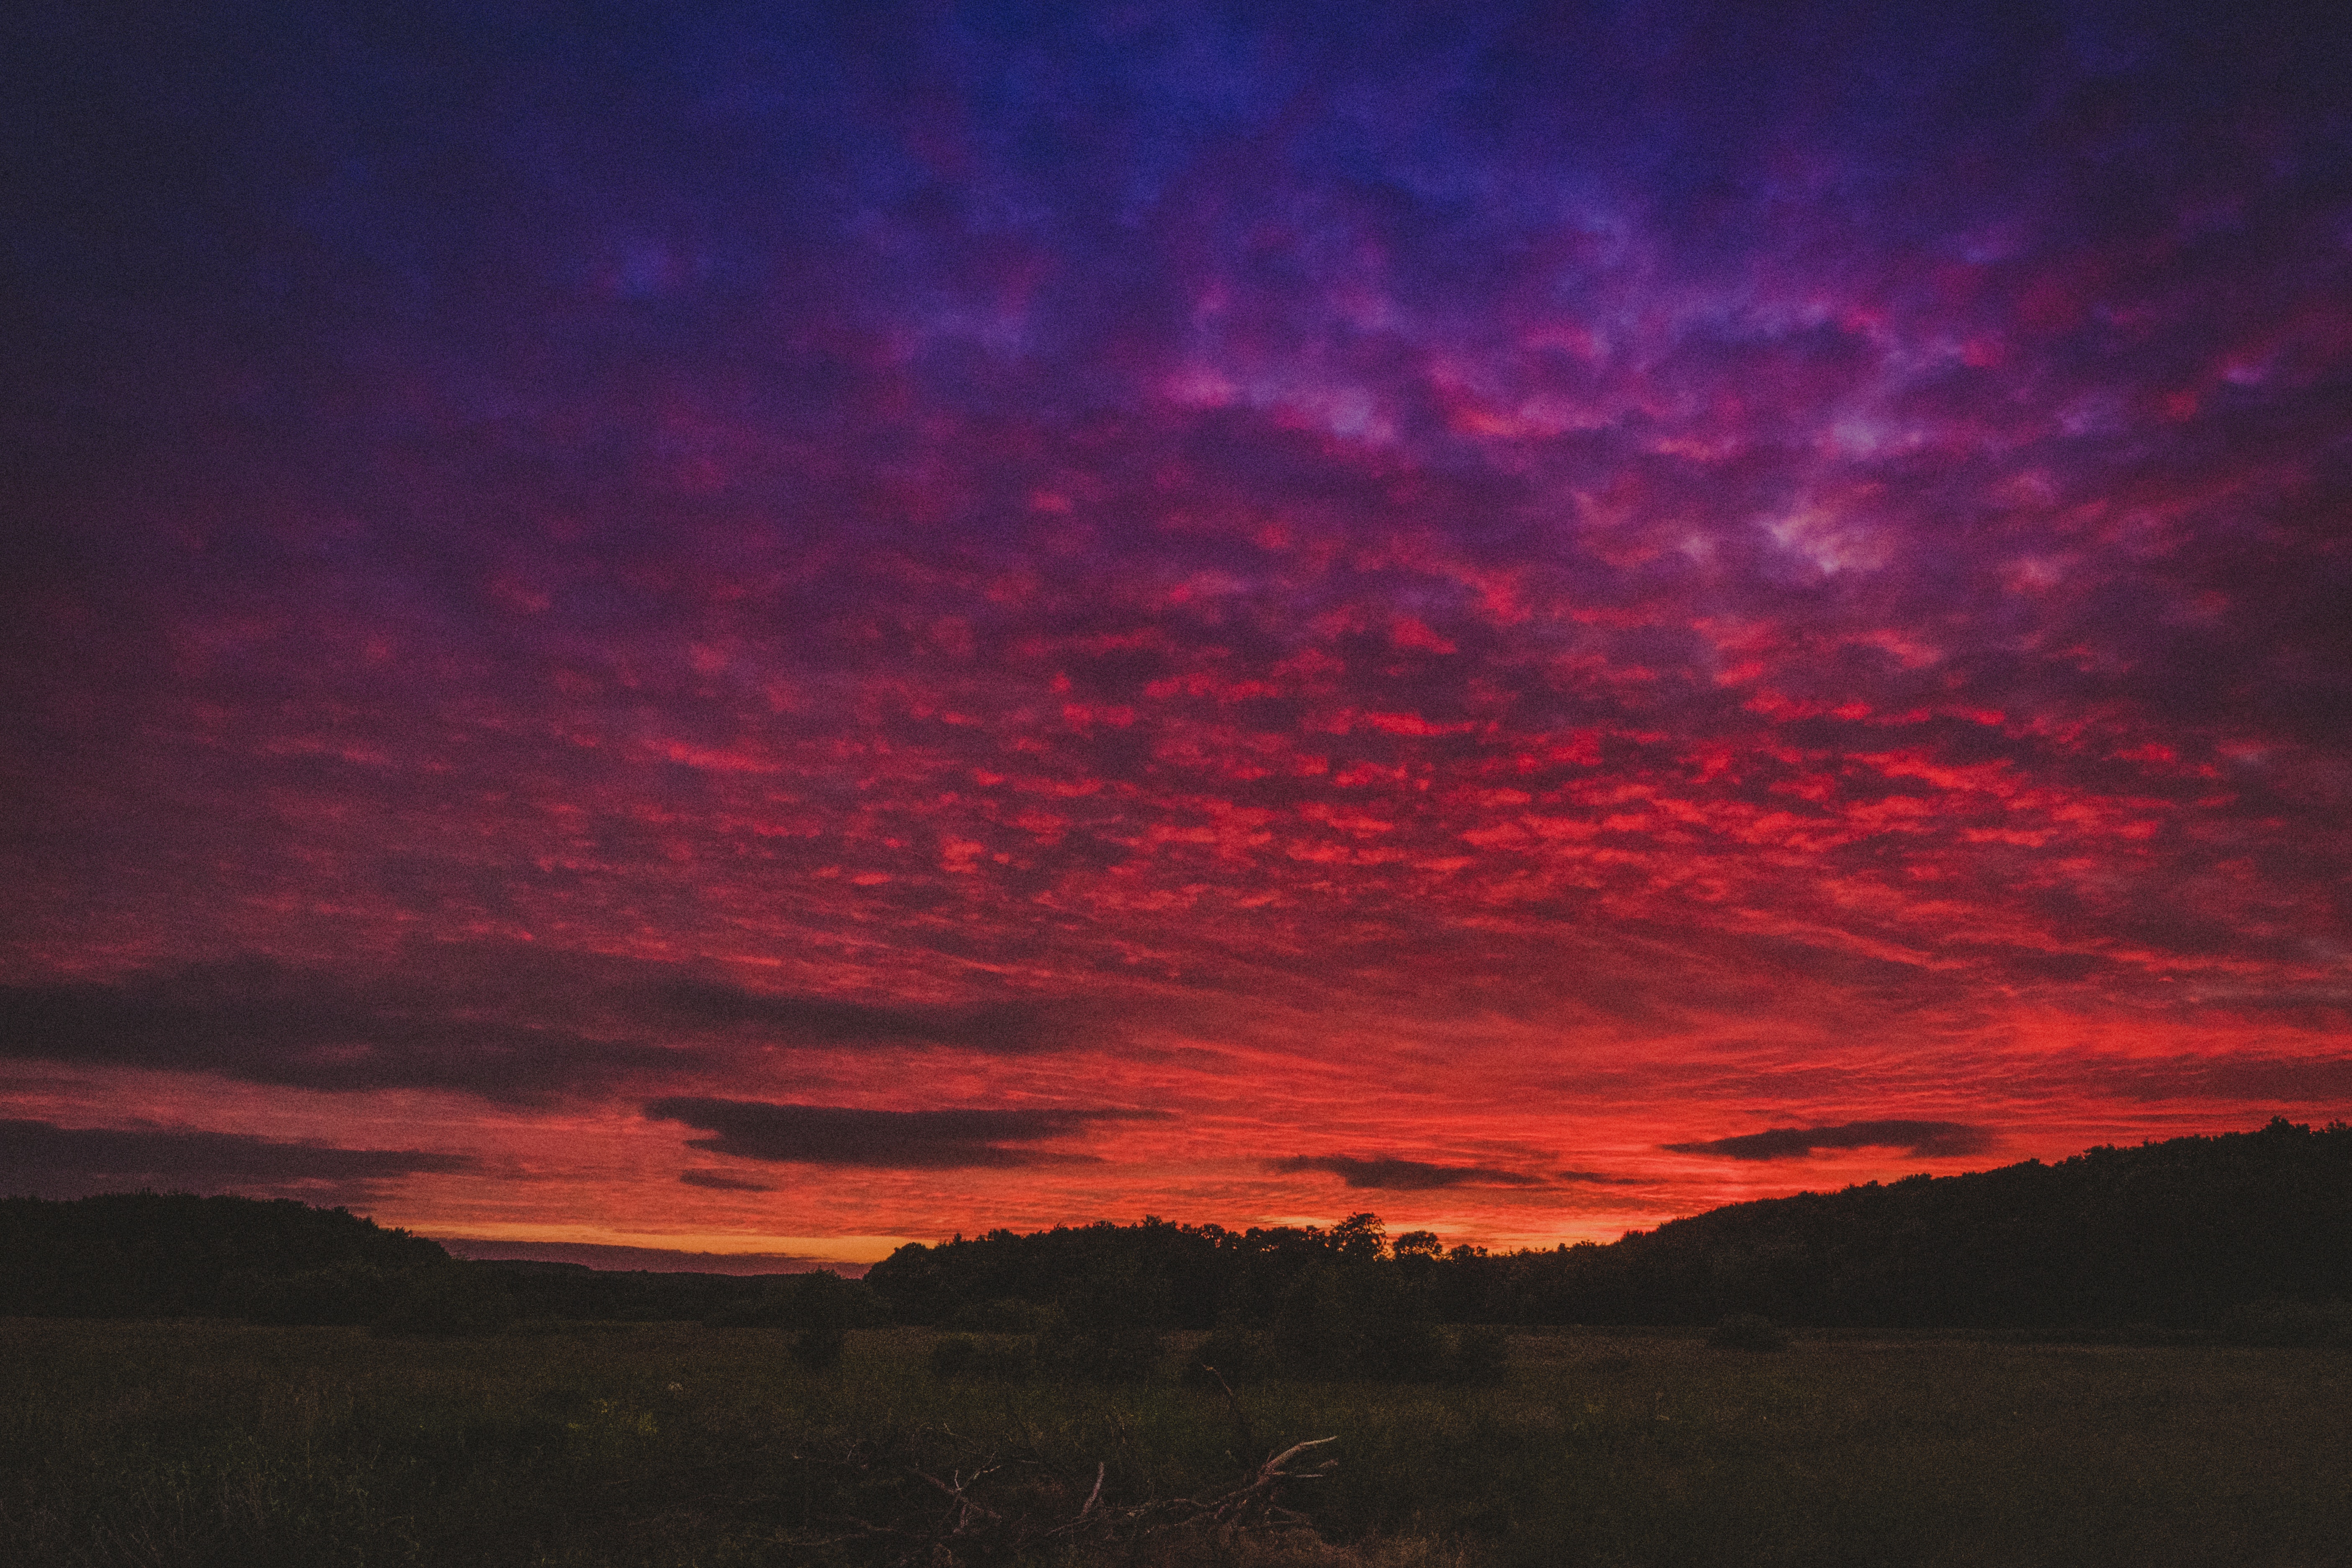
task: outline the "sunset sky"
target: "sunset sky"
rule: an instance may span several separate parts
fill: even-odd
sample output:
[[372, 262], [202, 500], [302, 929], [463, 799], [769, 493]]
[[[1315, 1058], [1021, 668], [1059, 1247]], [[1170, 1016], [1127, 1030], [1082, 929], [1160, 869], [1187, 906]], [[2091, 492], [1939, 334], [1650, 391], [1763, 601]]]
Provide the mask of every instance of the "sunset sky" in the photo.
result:
[[598, 1260], [870, 1261], [903, 1240], [1100, 1219], [1324, 1225], [1355, 1211], [1496, 1248], [1599, 1238], [1739, 1199], [2352, 1112], [2352, 26], [2336, 5], [961, 5], [31, 4], [0, 35], [0, 1191], [58, 1196], [150, 1185], [334, 1202], [437, 1237], [603, 1247]]

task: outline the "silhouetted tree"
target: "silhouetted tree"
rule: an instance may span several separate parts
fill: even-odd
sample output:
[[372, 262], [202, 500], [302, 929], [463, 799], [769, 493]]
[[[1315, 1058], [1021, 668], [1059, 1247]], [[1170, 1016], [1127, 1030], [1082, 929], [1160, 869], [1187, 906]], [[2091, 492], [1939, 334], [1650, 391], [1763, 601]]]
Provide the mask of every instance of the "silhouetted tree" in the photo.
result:
[[146, 1192], [63, 1201], [0, 1199], [0, 1315], [85, 1317], [252, 1315], [281, 1322], [357, 1322], [381, 1313], [412, 1271], [450, 1262], [439, 1245], [335, 1209], [320, 1210], [293, 1201]]
[[373, 1326], [375, 1333], [390, 1336], [446, 1337], [495, 1333], [514, 1321], [518, 1314], [515, 1300], [490, 1277], [456, 1263], [417, 1270], [409, 1276], [400, 1295]]
[[1097, 1226], [903, 1248], [868, 1275], [877, 1296], [902, 1321], [941, 1322], [981, 1302], [1010, 1300], [1085, 1313], [1094, 1280], [1147, 1279], [1159, 1326], [1215, 1329], [1209, 1349], [1236, 1369], [1276, 1360], [1276, 1336], [1299, 1355], [1368, 1366], [1358, 1352], [1309, 1348], [1309, 1324], [1348, 1341], [1369, 1319], [1337, 1281], [1368, 1267], [1401, 1290], [1374, 1314], [1407, 1323], [1712, 1323], [1746, 1312], [1786, 1324], [2061, 1330], [2139, 1322], [2214, 1333], [2250, 1302], [2352, 1300], [2352, 1129], [2336, 1122], [2319, 1131], [2277, 1120], [2257, 1131], [2092, 1151], [2050, 1166], [2035, 1161], [1949, 1178], [1923, 1176], [1727, 1207], [1601, 1244], [1496, 1255], [1464, 1244], [1441, 1254], [1433, 1234], [1412, 1231], [1383, 1250], [1378, 1218], [1358, 1214], [1332, 1227]]
[[818, 1371], [837, 1365], [844, 1353], [846, 1333], [856, 1316], [855, 1288], [831, 1270], [817, 1270], [800, 1277], [791, 1310], [799, 1328], [791, 1346], [793, 1359], [804, 1367]]

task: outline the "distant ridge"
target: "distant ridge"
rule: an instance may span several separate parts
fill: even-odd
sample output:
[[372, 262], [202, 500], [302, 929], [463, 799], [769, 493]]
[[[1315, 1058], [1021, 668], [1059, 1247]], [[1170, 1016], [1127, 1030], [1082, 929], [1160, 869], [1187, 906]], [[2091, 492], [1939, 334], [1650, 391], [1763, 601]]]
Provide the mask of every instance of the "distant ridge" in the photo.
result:
[[2352, 1300], [2352, 1128], [2338, 1121], [2319, 1131], [2277, 1119], [2259, 1131], [2095, 1149], [2052, 1165], [2032, 1161], [1975, 1173], [1905, 1180], [1728, 1205], [1603, 1245], [1487, 1263], [1478, 1293], [1488, 1310], [1524, 1321], [1707, 1322], [1732, 1312], [1757, 1312], [1788, 1323], [1866, 1327], [2049, 1328], [2136, 1323], [2182, 1326], [2213, 1323], [2233, 1310], [2270, 1300]]
[[[2032, 1161], [1984, 1172], [1738, 1204], [1602, 1243], [1497, 1255], [1417, 1237], [1391, 1258], [1438, 1319], [1460, 1323], [1708, 1324], [1739, 1312], [1820, 1327], [2052, 1331], [2145, 1325], [2209, 1329], [2264, 1302], [2352, 1300], [2352, 1129], [2338, 1121], [2318, 1131], [2277, 1119], [2257, 1131], [2095, 1149], [2053, 1165]], [[1269, 1301], [1314, 1262], [1339, 1258], [1380, 1230], [1370, 1215], [1329, 1231], [1285, 1227], [1236, 1232], [1151, 1221], [906, 1247], [868, 1272], [867, 1285], [906, 1321], [948, 1321], [1002, 1299], [1065, 1306], [1099, 1295], [1101, 1280], [1125, 1278], [1163, 1326], [1207, 1328], [1237, 1301]]]
[[593, 1243], [520, 1241], [445, 1237], [438, 1241], [454, 1257], [473, 1260], [527, 1261], [573, 1266], [602, 1271], [640, 1271], [757, 1276], [807, 1271], [820, 1267], [848, 1278], [863, 1274], [866, 1266], [791, 1253], [721, 1253]]
[[[1420, 1233], [1389, 1243], [1370, 1214], [1334, 1226], [1230, 1230], [1149, 1220], [903, 1247], [866, 1276], [872, 1297], [901, 1322], [986, 1321], [1013, 1301], [1154, 1328], [1208, 1328], [1238, 1305], [1265, 1311], [1315, 1266], [1387, 1270], [1417, 1313], [1456, 1323], [1706, 1324], [1740, 1312], [1816, 1327], [2068, 1331], [2142, 1325], [2184, 1331], [2213, 1331], [2282, 1304], [2352, 1301], [2352, 1125], [2316, 1130], [2278, 1119], [2255, 1131], [2094, 1149], [2069, 1159], [1738, 1204], [1601, 1243], [1495, 1256]], [[686, 1269], [597, 1272], [556, 1259], [462, 1263], [432, 1240], [289, 1200], [144, 1193], [60, 1201], [0, 1198], [0, 1315], [98, 1317], [228, 1316], [287, 1323], [372, 1323], [422, 1275], [474, 1280], [527, 1316], [728, 1320], [777, 1288], [760, 1278]]]
[[[268, 1324], [413, 1326], [401, 1331], [478, 1331], [521, 1318], [651, 1321], [700, 1320], [752, 1310], [797, 1258], [758, 1258], [615, 1247], [559, 1248], [559, 1257], [530, 1258], [537, 1244], [487, 1244], [503, 1261], [461, 1261], [437, 1242], [339, 1209], [317, 1209], [291, 1199], [131, 1193], [59, 1200], [0, 1198], [0, 1315], [84, 1318], [235, 1317]], [[604, 1268], [561, 1252], [584, 1249]]]
[[54, 1201], [33, 1198], [0, 1198], [0, 1315], [89, 1317], [228, 1315], [287, 1321], [365, 1322], [417, 1270], [450, 1265], [438, 1244], [337, 1209], [317, 1209], [296, 1201], [139, 1192]]

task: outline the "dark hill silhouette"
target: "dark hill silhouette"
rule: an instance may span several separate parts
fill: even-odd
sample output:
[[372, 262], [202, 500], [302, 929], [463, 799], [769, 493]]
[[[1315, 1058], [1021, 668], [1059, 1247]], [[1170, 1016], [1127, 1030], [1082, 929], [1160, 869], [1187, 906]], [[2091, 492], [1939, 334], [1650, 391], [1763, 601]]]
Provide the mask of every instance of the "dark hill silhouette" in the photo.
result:
[[1416, 1310], [1457, 1323], [1708, 1324], [1739, 1312], [1809, 1326], [2061, 1330], [2144, 1324], [2210, 1329], [2262, 1302], [2352, 1299], [2352, 1128], [2337, 1122], [2319, 1131], [2277, 1120], [2255, 1131], [2096, 1149], [2053, 1165], [2034, 1161], [1966, 1175], [1907, 1179], [1732, 1205], [1607, 1243], [1497, 1256], [1462, 1247], [1442, 1254], [1424, 1234], [1383, 1249], [1377, 1219], [1362, 1215], [1337, 1228], [1232, 1231], [1148, 1221], [907, 1246], [868, 1272], [867, 1283], [901, 1321], [984, 1327], [1004, 1301], [1033, 1303], [1158, 1328], [1206, 1328], [1218, 1320], [1265, 1321], [1311, 1264], [1347, 1260], [1394, 1269]]
[[292, 1321], [366, 1321], [415, 1270], [450, 1265], [440, 1245], [337, 1209], [320, 1210], [295, 1201], [140, 1192], [55, 1202], [33, 1198], [0, 1198], [0, 1314], [85, 1317], [236, 1315]]
[[[1387, 1332], [1371, 1317], [1464, 1323], [1710, 1324], [1739, 1313], [1813, 1327], [2067, 1331], [2147, 1325], [2182, 1332], [2216, 1331], [2295, 1306], [2352, 1300], [2352, 1128], [2338, 1121], [2318, 1131], [2276, 1120], [2256, 1131], [2095, 1149], [2070, 1159], [1735, 1205], [1601, 1244], [1494, 1256], [1417, 1232], [1388, 1244], [1376, 1216], [1360, 1214], [1335, 1226], [1229, 1230], [1150, 1219], [902, 1247], [843, 1299], [852, 1322], [876, 1309], [900, 1321], [989, 1331], [1050, 1321], [1057, 1332], [1112, 1344], [1153, 1330], [1218, 1328], [1316, 1342], [1331, 1302], [1349, 1304], [1352, 1332], [1372, 1343]], [[805, 1279], [610, 1271], [451, 1260], [436, 1242], [301, 1203], [147, 1193], [61, 1201], [0, 1199], [0, 1316], [239, 1316], [277, 1322], [379, 1322], [404, 1301], [477, 1308], [488, 1291], [509, 1316], [797, 1323]], [[2346, 1310], [2330, 1308], [2305, 1326], [2338, 1335]]]
[[1129, 1227], [1105, 1222], [1022, 1236], [1004, 1229], [934, 1247], [910, 1243], [868, 1270], [865, 1282], [900, 1321], [985, 1328], [999, 1316], [991, 1304], [1010, 1301], [1060, 1308], [1082, 1319], [1144, 1328], [1208, 1328], [1225, 1311], [1259, 1312], [1272, 1304], [1301, 1272], [1317, 1262], [1378, 1260], [1385, 1250], [1378, 1220], [1360, 1214], [1335, 1227], [1279, 1227], [1229, 1231], [1218, 1226], [1175, 1225], [1154, 1216]]
[[[317, 1209], [296, 1201], [143, 1192], [56, 1201], [23, 1197], [0, 1199], [0, 1315], [90, 1318], [236, 1317], [282, 1324], [369, 1324], [399, 1332], [473, 1332], [521, 1318], [628, 1321], [720, 1320], [798, 1326], [795, 1307], [810, 1276], [600, 1270], [568, 1263], [454, 1260], [439, 1243], [337, 1209]], [[850, 1310], [866, 1300], [860, 1286], [848, 1293]]]
[[1604, 1245], [1475, 1261], [1454, 1283], [1475, 1313], [1518, 1321], [1708, 1322], [1738, 1311], [1817, 1326], [2023, 1329], [2126, 1324], [2207, 1326], [2253, 1302], [2352, 1298], [2352, 1129], [2338, 1121], [2319, 1131], [2277, 1120], [2257, 1131], [2095, 1149], [2053, 1165], [2032, 1161], [1977, 1173], [1907, 1179], [1727, 1206]]

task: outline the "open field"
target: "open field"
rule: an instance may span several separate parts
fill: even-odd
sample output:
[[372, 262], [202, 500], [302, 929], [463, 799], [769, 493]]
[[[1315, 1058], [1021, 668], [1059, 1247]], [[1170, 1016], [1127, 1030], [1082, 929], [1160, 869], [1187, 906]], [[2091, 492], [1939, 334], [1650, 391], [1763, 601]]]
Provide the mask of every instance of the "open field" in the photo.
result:
[[[0, 1562], [53, 1565], [719, 1564], [924, 1562], [1481, 1564], [2280, 1564], [2341, 1563], [2352, 1525], [2352, 1353], [2340, 1350], [2063, 1347], [1936, 1342], [1802, 1341], [1779, 1354], [1719, 1351], [1684, 1332], [1540, 1331], [1515, 1335], [1508, 1380], [1494, 1388], [1258, 1384], [1226, 1396], [1166, 1384], [1130, 1387], [935, 1380], [925, 1330], [858, 1331], [838, 1370], [803, 1370], [775, 1332], [663, 1325], [433, 1342], [374, 1339], [357, 1330], [0, 1320]], [[1230, 1497], [1274, 1447], [1331, 1436], [1335, 1469], [1282, 1491], [1330, 1544], [1172, 1529], [1192, 1512], [1175, 1500]], [[1072, 1530], [1099, 1471], [1103, 1493], [1086, 1527]]]

